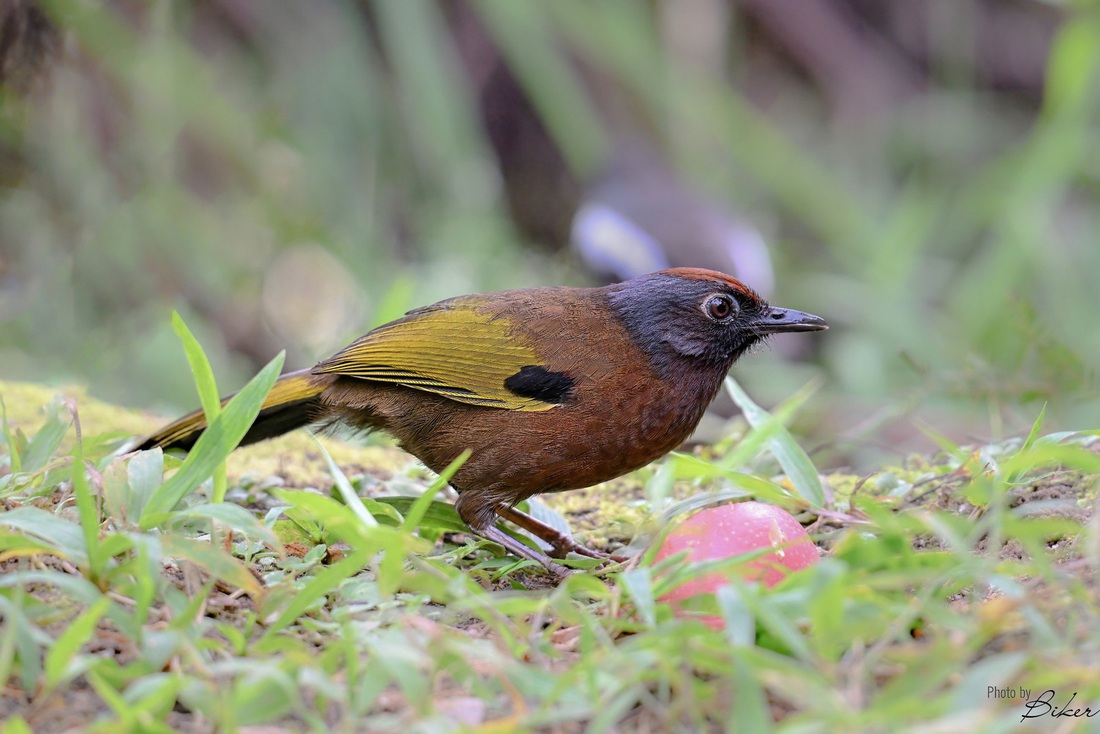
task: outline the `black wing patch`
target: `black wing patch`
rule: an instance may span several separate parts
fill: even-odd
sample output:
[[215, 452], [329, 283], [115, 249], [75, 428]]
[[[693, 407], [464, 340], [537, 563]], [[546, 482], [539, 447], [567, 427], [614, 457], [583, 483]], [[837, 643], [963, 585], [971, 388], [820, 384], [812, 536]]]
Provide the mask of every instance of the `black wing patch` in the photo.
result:
[[503, 384], [505, 388], [517, 396], [539, 400], [547, 403], [558, 404], [567, 402], [571, 399], [575, 383], [574, 379], [563, 373], [549, 371], [545, 367], [534, 365], [528, 365], [521, 368], [520, 371], [506, 378]]

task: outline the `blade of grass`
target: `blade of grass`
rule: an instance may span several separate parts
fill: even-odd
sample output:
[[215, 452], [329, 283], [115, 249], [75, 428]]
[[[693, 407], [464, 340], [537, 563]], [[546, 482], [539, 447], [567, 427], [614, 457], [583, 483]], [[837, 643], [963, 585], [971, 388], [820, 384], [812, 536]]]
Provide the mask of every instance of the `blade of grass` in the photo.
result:
[[276, 490], [274, 494], [308, 516], [309, 520], [318, 524], [321, 528], [321, 536], [327, 544], [334, 539], [344, 542], [353, 547], [359, 547], [369, 541], [369, 530], [350, 508], [331, 497], [304, 490]]
[[[314, 440], [326, 462], [337, 489], [345, 504], [365, 526], [370, 527], [378, 526], [378, 522], [354, 489], [344, 473], [338, 466], [322, 443], [313, 435]], [[386, 506], [386, 511], [394, 511], [392, 507]], [[401, 517], [394, 518], [397, 522], [401, 522]]]
[[799, 495], [814, 508], [823, 508], [827, 499], [818, 472], [809, 457], [783, 425], [783, 420], [792, 415], [818, 389], [812, 382], [787, 400], [773, 416], [756, 404], [732, 377], [726, 377], [726, 389], [754, 429], [760, 430], [767, 427], [773, 431], [768, 442], [770, 448]]
[[49, 649], [45, 662], [45, 684], [47, 690], [53, 690], [72, 669], [79, 650], [91, 637], [100, 619], [107, 611], [111, 603], [109, 597], [101, 597], [84, 612], [70, 623]]
[[46, 421], [25, 446], [21, 457], [22, 470], [28, 472], [36, 472], [43, 468], [57, 453], [63, 439], [71, 424], [71, 420], [63, 420], [60, 416], [59, 404], [56, 400], [48, 406], [49, 416]]
[[284, 353], [280, 353], [270, 362], [236, 395], [224, 407], [199, 438], [178, 471], [156, 490], [144, 508], [139, 525], [144, 529], [149, 529], [163, 520], [164, 513], [168, 513], [190, 492], [213, 473], [217, 467], [240, 442], [256, 418], [268, 393], [278, 377], [284, 360]]
[[[89, 564], [87, 553], [87, 537], [77, 524], [35, 507], [19, 507], [0, 514], [0, 526], [5, 526], [37, 539], [61, 556], [66, 558], [79, 566], [85, 566]], [[33, 549], [38, 550], [37, 544]]]
[[262, 596], [263, 588], [242, 562], [220, 548], [209, 543], [176, 535], [168, 534], [161, 539], [164, 552], [168, 555], [190, 561], [210, 573], [212, 577], [225, 581], [243, 590], [258, 601]]
[[85, 465], [82, 452], [82, 442], [78, 439], [73, 450], [73, 459], [71, 475], [73, 490], [75, 496], [88, 564], [88, 574], [91, 581], [99, 586], [106, 566], [106, 559], [101, 551], [99, 540], [100, 524], [99, 511], [87, 482]]
[[86, 675], [88, 682], [104, 702], [119, 718], [119, 724], [123, 730], [133, 730], [138, 729], [136, 717], [128, 703], [118, 691], [105, 680], [103, 676], [99, 674], [94, 670], [89, 670]]
[[14, 656], [18, 651], [19, 658], [18, 675], [21, 684], [26, 691], [33, 690], [37, 684], [41, 669], [40, 655], [36, 644], [34, 632], [35, 628], [25, 614], [26, 592], [20, 587], [16, 587], [10, 597], [0, 595], [0, 616], [5, 622], [0, 628], [0, 680], [12, 681]]
[[452, 477], [471, 455], [471, 451], [467, 449], [451, 462], [429, 487], [414, 501], [405, 515], [405, 519], [402, 526], [405, 530], [411, 532], [420, 525], [433, 501], [434, 497], [447, 485]]
[[0, 724], [0, 734], [35, 734], [28, 723], [20, 716], [15, 716]]
[[244, 508], [234, 504], [219, 504], [209, 503], [190, 507], [171, 514], [171, 519], [177, 521], [196, 520], [202, 518], [216, 520], [231, 530], [235, 530], [262, 541], [276, 548], [281, 544], [272, 530], [261, 523], [255, 515]]
[[257, 651], [262, 650], [265, 644], [271, 644], [278, 633], [299, 618], [313, 603], [334, 590], [344, 580], [359, 572], [367, 563], [375, 550], [371, 548], [362, 548], [353, 552], [342, 560], [322, 570], [297, 593], [289, 603], [269, 626], [260, 641]]
[[2, 395], [0, 395], [0, 424], [5, 442], [9, 451], [10, 472], [14, 474], [22, 472], [22, 465], [21, 454], [14, 439], [14, 435], [10, 428], [7, 417], [6, 408]]
[[[177, 311], [172, 312], [172, 327], [184, 348], [208, 426], [220, 414], [222, 406], [212, 369], [203, 349]], [[213, 471], [213, 484], [212, 503], [223, 503], [227, 487], [227, 468], [224, 460]]]
[[620, 575], [619, 580], [623, 587], [634, 602], [635, 607], [645, 625], [652, 626], [656, 624], [656, 602], [653, 589], [652, 577], [648, 568], [642, 567], [629, 570]]
[[408, 528], [423, 527], [446, 532], [455, 532], [462, 533], [469, 532], [469, 528], [459, 517], [452, 504], [438, 500], [432, 500], [427, 503], [419, 520], [415, 523], [410, 522], [408, 518], [413, 511], [414, 506], [422, 497], [393, 496], [376, 498], [379, 503], [390, 505], [406, 517], [405, 524]]

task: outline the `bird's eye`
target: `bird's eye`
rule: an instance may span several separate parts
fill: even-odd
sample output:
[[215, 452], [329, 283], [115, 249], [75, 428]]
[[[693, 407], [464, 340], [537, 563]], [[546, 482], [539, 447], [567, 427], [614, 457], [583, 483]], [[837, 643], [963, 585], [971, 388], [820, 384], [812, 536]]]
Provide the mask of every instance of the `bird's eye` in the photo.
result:
[[732, 297], [724, 294], [718, 294], [708, 298], [704, 305], [704, 311], [708, 316], [717, 321], [725, 321], [737, 312], [737, 304]]

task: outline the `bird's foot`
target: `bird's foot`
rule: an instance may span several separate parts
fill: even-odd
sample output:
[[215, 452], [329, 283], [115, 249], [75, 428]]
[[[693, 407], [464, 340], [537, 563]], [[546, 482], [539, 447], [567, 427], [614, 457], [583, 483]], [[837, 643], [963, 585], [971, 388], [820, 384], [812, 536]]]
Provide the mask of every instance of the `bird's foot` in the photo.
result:
[[543, 538], [551, 545], [552, 550], [549, 555], [554, 558], [563, 558], [567, 557], [569, 553], [575, 553], [582, 556], [599, 560], [606, 561], [611, 559], [610, 554], [588, 547], [576, 541], [571, 537], [562, 533], [558, 533], [558, 536], [552, 539]]
[[501, 504], [497, 509], [497, 514], [503, 518], [526, 530], [551, 546], [550, 557], [561, 559], [567, 557], [570, 552], [595, 559], [606, 561], [612, 557], [608, 554], [588, 547], [578, 542], [570, 535], [546, 524], [539, 520], [513, 507]]
[[558, 563], [548, 556], [528, 546], [499, 529], [494, 524], [478, 532], [479, 535], [502, 546], [510, 553], [521, 558], [532, 560], [544, 566], [551, 575], [559, 582], [569, 576], [573, 571]]

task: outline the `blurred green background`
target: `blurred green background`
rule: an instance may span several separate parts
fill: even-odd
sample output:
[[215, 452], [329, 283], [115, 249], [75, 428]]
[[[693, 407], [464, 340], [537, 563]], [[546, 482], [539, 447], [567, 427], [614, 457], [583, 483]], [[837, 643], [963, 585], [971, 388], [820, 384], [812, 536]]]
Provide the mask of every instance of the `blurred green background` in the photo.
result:
[[275, 352], [286, 347], [289, 367], [304, 367], [408, 308], [464, 292], [535, 285], [596, 283], [566, 246], [572, 215], [621, 145], [639, 139], [699, 194], [731, 207], [764, 234], [777, 272], [773, 302], [823, 315], [834, 328], [741, 362], [734, 373], [767, 406], [815, 377], [824, 385], [798, 425], [827, 463], [864, 465], [884, 455], [933, 447], [920, 425], [958, 441], [995, 438], [1026, 429], [1046, 401], [1048, 427], [1097, 428], [1100, 351], [1099, 79], [1100, 21], [1096, 4], [1010, 0], [626, 0], [120, 1], [8, 0], [0, 5], [0, 371], [5, 379], [85, 383], [107, 400], [168, 413], [196, 405], [185, 360], [169, 326], [170, 309], [179, 309], [206, 347], [224, 389], [234, 389]]

